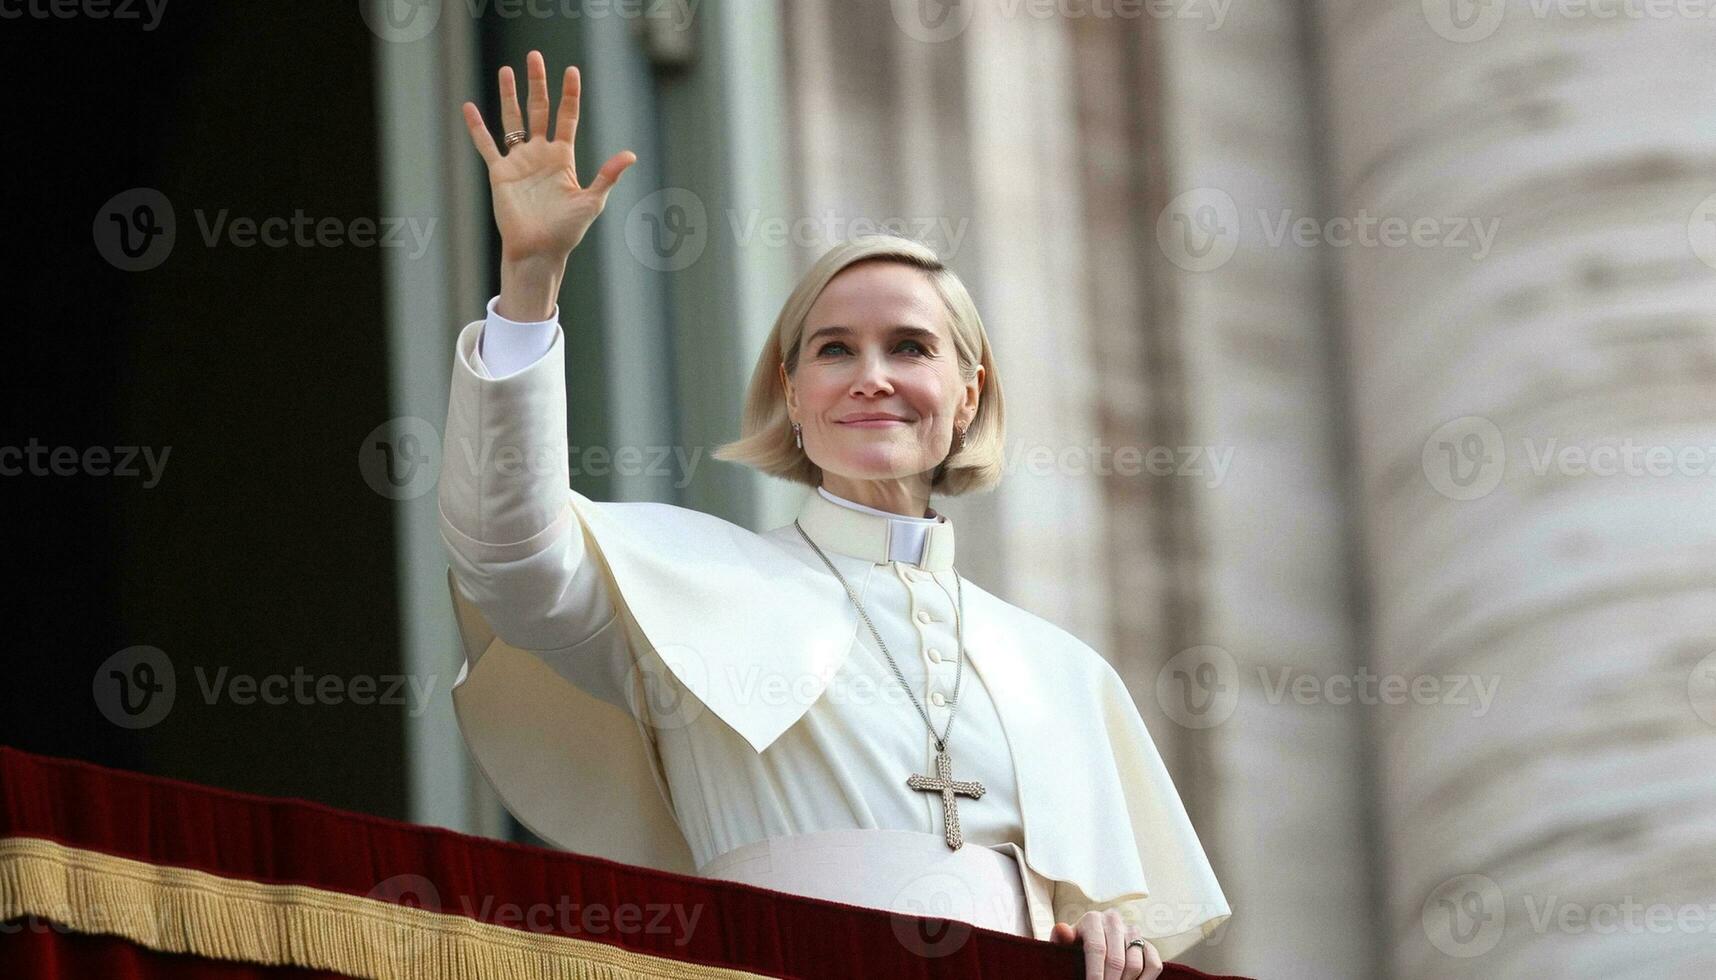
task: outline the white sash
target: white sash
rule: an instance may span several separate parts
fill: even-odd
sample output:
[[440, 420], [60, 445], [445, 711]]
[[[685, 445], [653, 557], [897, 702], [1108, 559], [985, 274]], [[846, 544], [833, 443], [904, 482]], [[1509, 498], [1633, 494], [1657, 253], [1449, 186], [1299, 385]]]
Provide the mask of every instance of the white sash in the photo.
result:
[[[936, 916], [1015, 935], [1045, 939], [1053, 922], [1052, 883], [1025, 867], [1017, 844], [977, 845], [968, 842], [958, 850], [949, 849], [940, 834], [895, 830], [833, 830], [770, 838], [723, 853], [697, 870], [701, 877], [740, 882], [783, 892], [915, 916]], [[935, 939], [903, 918], [898, 925], [902, 941], [933, 946], [963, 941], [965, 930], [951, 930], [954, 934]]]

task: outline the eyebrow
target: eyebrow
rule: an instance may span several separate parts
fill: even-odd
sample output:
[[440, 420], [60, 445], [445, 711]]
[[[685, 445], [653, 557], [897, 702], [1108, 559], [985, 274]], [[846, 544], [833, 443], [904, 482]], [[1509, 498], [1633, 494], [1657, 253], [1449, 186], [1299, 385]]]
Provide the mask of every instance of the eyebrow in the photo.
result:
[[[906, 324], [899, 324], [887, 328], [893, 337], [912, 337], [939, 343], [940, 337], [933, 331], [922, 327]], [[823, 336], [852, 336], [855, 332], [849, 327], [842, 325], [832, 325], [819, 328], [808, 336], [805, 341], [805, 346], [810, 346]]]

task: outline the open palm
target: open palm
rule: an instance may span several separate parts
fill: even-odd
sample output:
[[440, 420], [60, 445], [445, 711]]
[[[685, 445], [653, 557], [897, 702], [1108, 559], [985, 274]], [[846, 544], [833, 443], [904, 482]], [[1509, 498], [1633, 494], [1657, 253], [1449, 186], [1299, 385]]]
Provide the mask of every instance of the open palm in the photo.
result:
[[608, 159], [588, 187], [581, 187], [577, 178], [574, 147], [580, 104], [580, 76], [577, 67], [567, 67], [553, 137], [548, 131], [549, 105], [546, 69], [541, 53], [532, 49], [527, 56], [528, 130], [521, 114], [513, 72], [509, 65], [498, 69], [503, 132], [527, 131], [528, 139], [501, 152], [474, 103], [464, 102], [463, 112], [473, 144], [487, 165], [496, 224], [501, 235], [503, 259], [543, 258], [565, 260], [606, 205], [607, 196], [623, 172], [636, 160], [635, 154], [625, 150]]

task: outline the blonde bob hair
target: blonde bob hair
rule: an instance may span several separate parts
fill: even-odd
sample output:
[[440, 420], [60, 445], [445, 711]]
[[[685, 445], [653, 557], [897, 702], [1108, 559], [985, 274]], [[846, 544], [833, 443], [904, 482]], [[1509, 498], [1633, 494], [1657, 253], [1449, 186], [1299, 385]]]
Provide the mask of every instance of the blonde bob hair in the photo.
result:
[[780, 376], [782, 366], [789, 378], [795, 374], [806, 318], [815, 301], [834, 275], [861, 261], [891, 261], [924, 271], [945, 305], [961, 381], [970, 384], [980, 363], [985, 372], [977, 412], [967, 427], [965, 449], [955, 449], [934, 469], [931, 492], [952, 495], [990, 490], [1001, 481], [1004, 438], [1004, 406], [1001, 384], [989, 341], [974, 303], [961, 280], [928, 246], [910, 239], [885, 234], [860, 236], [837, 244], [825, 252], [803, 276], [785, 302], [755, 366], [744, 405], [741, 438], [716, 448], [711, 454], [714, 459], [743, 463], [769, 474], [815, 487], [821, 485], [822, 471], [795, 443]]

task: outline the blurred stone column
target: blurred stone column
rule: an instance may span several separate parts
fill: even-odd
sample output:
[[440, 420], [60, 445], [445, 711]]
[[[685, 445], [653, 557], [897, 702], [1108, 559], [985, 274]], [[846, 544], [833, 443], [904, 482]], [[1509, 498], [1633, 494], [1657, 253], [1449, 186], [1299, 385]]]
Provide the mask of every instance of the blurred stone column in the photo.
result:
[[1271, 978], [1378, 978], [1386, 938], [1377, 906], [1368, 810], [1372, 779], [1364, 748], [1366, 706], [1352, 693], [1362, 673], [1362, 646], [1356, 629], [1363, 574], [1344, 490], [1350, 480], [1338, 350], [1331, 316], [1329, 249], [1320, 240], [1279, 231], [1322, 216], [1321, 122], [1317, 111], [1315, 67], [1301, 4], [1277, 0], [1242, 4], [1184, 3], [1156, 7], [1140, 50], [1143, 123], [1135, 154], [1145, 162], [1142, 206], [1132, 208], [1148, 301], [1149, 390], [1154, 390], [1155, 429], [1174, 466], [1167, 475], [1151, 477], [1163, 531], [1158, 555], [1169, 577], [1166, 648], [1158, 650], [1152, 687], [1139, 690], [1181, 734], [1177, 774], [1235, 912], [1227, 934], [1208, 962], [1218, 969]]
[[1260, 678], [1337, 678], [1355, 673], [1342, 486], [1322, 258], [1315, 247], [1270, 244], [1254, 229], [1211, 266], [1186, 258], [1173, 215], [1213, 187], [1252, 210], [1317, 212], [1314, 130], [1295, 5], [1159, 5], [900, 2], [784, 4], [801, 211], [935, 219], [931, 235], [974, 289], [1005, 368], [1011, 470], [998, 492], [947, 507], [995, 533], [960, 541], [975, 576], [1098, 647], [1128, 682], [1237, 911], [1229, 935], [1186, 956], [1190, 964], [1272, 977], [1371, 977], [1377, 940], [1363, 823], [1365, 791], [1358, 706], [1270, 701]]
[[1336, 215], [1373, 220], [1368, 238], [1340, 249], [1376, 637], [1374, 667], [1402, 700], [1376, 707], [1393, 970], [1400, 979], [1716, 976], [1716, 376], [1716, 26], [1709, 3], [1325, 2], [1319, 6], [1335, 152], [1329, 180]]

